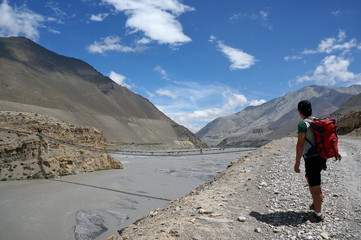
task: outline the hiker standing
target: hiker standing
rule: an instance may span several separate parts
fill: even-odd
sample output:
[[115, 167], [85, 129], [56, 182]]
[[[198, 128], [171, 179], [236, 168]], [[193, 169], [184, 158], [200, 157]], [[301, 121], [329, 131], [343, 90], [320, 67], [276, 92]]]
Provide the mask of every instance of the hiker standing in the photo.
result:
[[[315, 154], [310, 154], [312, 155], [306, 157], [307, 153], [309, 153], [311, 148], [315, 146], [315, 137], [313, 132], [310, 128], [309, 130], [310, 122], [314, 119], [310, 116], [312, 115], [312, 110], [311, 103], [307, 100], [303, 100], [298, 103], [298, 111], [300, 116], [303, 120], [298, 123], [298, 138], [296, 148], [296, 157], [295, 161], [294, 170], [296, 173], [300, 173], [300, 161], [303, 156], [305, 163], [305, 174], [309, 187], [313, 202], [310, 206], [310, 209], [314, 212], [307, 218], [312, 222], [319, 222], [324, 220], [324, 216], [322, 214], [322, 204], [324, 196], [321, 189], [321, 171], [327, 169], [326, 163], [327, 159], [322, 158], [314, 151]], [[341, 161], [341, 156], [337, 151], [336, 157]]]

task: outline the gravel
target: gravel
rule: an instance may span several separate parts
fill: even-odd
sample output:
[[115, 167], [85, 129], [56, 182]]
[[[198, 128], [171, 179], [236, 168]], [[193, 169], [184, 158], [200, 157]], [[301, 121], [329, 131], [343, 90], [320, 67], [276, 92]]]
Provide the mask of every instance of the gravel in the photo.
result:
[[310, 223], [307, 219], [311, 197], [304, 176], [304, 171], [299, 174], [293, 172], [296, 138], [284, 138], [272, 142], [231, 164], [228, 169], [194, 190], [187, 196], [171, 202], [163, 208], [154, 210], [149, 215], [120, 231], [120, 235], [109, 236], [108, 240], [124, 239], [287, 239], [361, 239], [361, 172], [359, 171], [361, 162], [361, 139], [340, 138], [340, 151], [343, 158], [341, 162], [328, 159], [328, 170], [322, 172], [322, 188], [325, 195], [323, 210], [325, 221], [320, 223]]

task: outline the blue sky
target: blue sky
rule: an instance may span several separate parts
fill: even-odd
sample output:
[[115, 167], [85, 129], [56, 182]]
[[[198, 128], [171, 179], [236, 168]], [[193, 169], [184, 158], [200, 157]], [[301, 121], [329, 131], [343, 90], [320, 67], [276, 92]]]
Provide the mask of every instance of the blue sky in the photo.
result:
[[217, 117], [225, 116], [238, 112], [250, 105], [256, 105], [312, 84], [337, 87], [361, 83], [361, 0], [305, 0], [299, 1], [273, 0], [138, 0], [0, 0], [0, 36], [25, 36], [54, 52], [86, 61], [102, 74], [148, 99], [169, 117], [195, 132]]

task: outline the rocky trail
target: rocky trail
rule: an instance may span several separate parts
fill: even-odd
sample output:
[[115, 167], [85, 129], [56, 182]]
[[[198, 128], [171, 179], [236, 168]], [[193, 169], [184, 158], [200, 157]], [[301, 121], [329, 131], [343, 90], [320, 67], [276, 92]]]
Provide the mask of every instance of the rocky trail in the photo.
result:
[[361, 239], [361, 171], [361, 140], [348, 138], [340, 139], [340, 151], [343, 156], [343, 161], [328, 160], [328, 170], [322, 172], [322, 185], [325, 196], [323, 211], [325, 215], [325, 221], [320, 223], [310, 223], [307, 219], [311, 199], [304, 175], [304, 165], [300, 166], [303, 171], [299, 174], [293, 172], [296, 138], [284, 138], [272, 142], [258, 149], [245, 157], [233, 162], [224, 172], [199, 187], [183, 198], [171, 202], [165, 207], [154, 211], [142, 219], [120, 231], [120, 235], [109, 236], [108, 240], [131, 239], [186, 239], [195, 240], [218, 239]]

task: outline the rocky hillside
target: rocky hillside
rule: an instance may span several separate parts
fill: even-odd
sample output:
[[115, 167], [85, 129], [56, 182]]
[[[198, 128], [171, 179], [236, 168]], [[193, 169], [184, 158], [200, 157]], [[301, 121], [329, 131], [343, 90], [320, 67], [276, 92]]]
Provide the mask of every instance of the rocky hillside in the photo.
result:
[[21, 37], [11, 37], [9, 38], [0, 38], [0, 110], [5, 111], [33, 112], [51, 116], [69, 123], [85, 126], [93, 126], [101, 130], [109, 141], [124, 143], [160, 143], [173, 148], [182, 147], [176, 143], [180, 142], [187, 142], [187, 147], [206, 147], [203, 143], [194, 135], [167, 117], [145, 98], [114, 82], [109, 78], [100, 74], [90, 65], [80, 60], [59, 55], [42, 47], [28, 39]]
[[[45, 178], [70, 174], [106, 169], [117, 169], [122, 168], [121, 163], [102, 150], [107, 147], [107, 142], [100, 131], [92, 127], [84, 127], [75, 125], [71, 125], [51, 117], [38, 114], [4, 111], [0, 113], [0, 180], [28, 179]], [[86, 150], [88, 148], [99, 150], [99, 152]], [[53, 139], [62, 140], [59, 142]], [[39, 133], [43, 135], [36, 135]]]
[[361, 85], [354, 85], [354, 86], [342, 88], [337, 88], [314, 86], [305, 87], [295, 92], [291, 92], [281, 97], [274, 99], [259, 106], [250, 106], [238, 113], [229, 116], [216, 119], [196, 133], [199, 138], [209, 145], [214, 146], [220, 144], [224, 146], [240, 146], [252, 143], [257, 144], [261, 144], [270, 140], [283, 137], [295, 131], [295, 127], [299, 118], [297, 107], [298, 102], [305, 99], [309, 99], [313, 106], [314, 114], [319, 117], [328, 116], [337, 110], [348, 100], [355, 95], [361, 93]]
[[335, 117], [338, 121], [338, 134], [343, 135], [343, 134], [347, 134], [350, 136], [361, 136], [361, 94], [359, 94], [352, 97], [335, 112], [330, 116]]
[[337, 133], [341, 135], [348, 134], [352, 136], [361, 136], [361, 111], [352, 111], [341, 118], [337, 123]]

